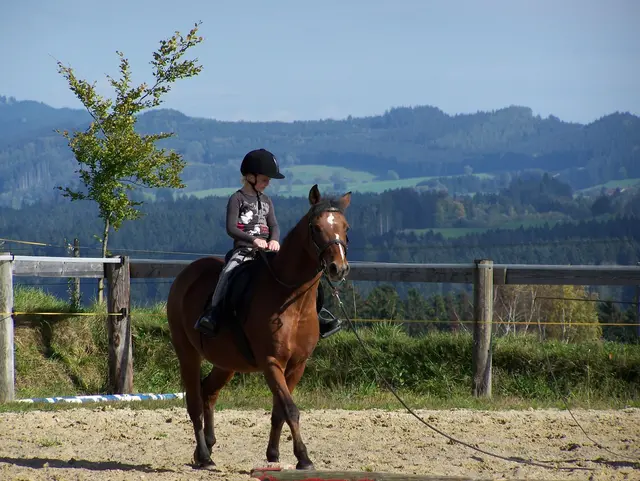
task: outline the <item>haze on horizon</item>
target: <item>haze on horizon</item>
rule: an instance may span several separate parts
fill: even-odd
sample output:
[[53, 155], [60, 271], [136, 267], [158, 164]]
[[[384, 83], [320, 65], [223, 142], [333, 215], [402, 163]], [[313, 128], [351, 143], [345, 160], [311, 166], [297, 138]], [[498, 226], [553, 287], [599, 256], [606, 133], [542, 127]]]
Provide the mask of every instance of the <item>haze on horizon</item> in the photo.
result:
[[300, 120], [375, 115], [396, 106], [433, 105], [450, 114], [497, 110], [512, 105], [525, 105], [541, 116], [555, 115], [563, 120], [587, 123], [618, 110], [640, 115], [640, 34], [637, 27], [640, 17], [640, 2], [632, 0], [597, 1], [593, 0], [454, 1], [380, 0], [327, 1], [312, 4], [290, 0], [196, 1], [177, 4], [164, 0], [60, 1], [24, 0], [3, 5], [0, 20], [0, 48], [4, 73], [0, 78], [0, 95], [44, 102], [55, 107], [82, 107], [57, 71], [56, 58], [73, 67], [80, 78], [98, 82], [102, 93], [111, 95], [104, 74], [118, 75], [117, 49], [130, 59], [135, 82], [151, 80], [150, 58], [160, 41], [178, 30], [186, 34], [196, 21], [203, 21], [200, 32], [206, 40], [193, 51], [205, 68], [197, 78], [178, 82], [162, 104], [188, 115], [225, 120]]

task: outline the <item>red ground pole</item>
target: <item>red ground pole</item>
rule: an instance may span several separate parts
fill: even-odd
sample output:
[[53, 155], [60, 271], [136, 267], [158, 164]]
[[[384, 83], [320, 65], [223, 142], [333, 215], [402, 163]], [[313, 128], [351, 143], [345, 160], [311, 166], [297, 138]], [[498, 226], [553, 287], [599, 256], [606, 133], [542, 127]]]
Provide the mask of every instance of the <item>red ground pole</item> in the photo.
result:
[[411, 481], [479, 481], [478, 478], [419, 475], [414, 475], [394, 473], [351, 471], [323, 471], [283, 470], [280, 468], [260, 468], [252, 470], [251, 477], [259, 479], [262, 481], [398, 481], [402, 480]]

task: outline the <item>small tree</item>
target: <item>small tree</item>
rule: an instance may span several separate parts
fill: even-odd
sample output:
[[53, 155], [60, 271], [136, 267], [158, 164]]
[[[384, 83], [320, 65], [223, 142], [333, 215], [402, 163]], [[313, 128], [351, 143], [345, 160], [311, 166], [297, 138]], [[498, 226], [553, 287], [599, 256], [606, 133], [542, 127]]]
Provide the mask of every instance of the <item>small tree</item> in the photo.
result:
[[[160, 47], [153, 55], [152, 61], [154, 81], [150, 87], [146, 82], [136, 86], [131, 86], [131, 71], [128, 61], [120, 51], [116, 52], [120, 58], [120, 79], [107, 77], [116, 94], [115, 100], [104, 98], [96, 92], [95, 84], [77, 78], [72, 69], [57, 61], [59, 71], [67, 80], [71, 89], [93, 118], [87, 130], [70, 133], [66, 131], [56, 131], [65, 137], [80, 167], [77, 172], [86, 190], [74, 190], [68, 187], [56, 187], [72, 200], [91, 200], [96, 202], [99, 208], [99, 217], [104, 221], [102, 235], [99, 239], [102, 245], [102, 257], [106, 256], [110, 229], [118, 230], [123, 221], [137, 219], [142, 215], [137, 208], [144, 202], [132, 200], [130, 195], [135, 187], [158, 188], [184, 188], [180, 175], [186, 163], [178, 153], [157, 148], [155, 142], [171, 137], [173, 133], [141, 135], [135, 131], [137, 115], [144, 110], [156, 107], [162, 103], [161, 97], [170, 91], [171, 85], [179, 79], [197, 76], [202, 69], [196, 60], [181, 60], [187, 50], [203, 41], [197, 34], [199, 23], [184, 37], [178, 32], [166, 40], [160, 41]], [[99, 279], [98, 302], [103, 302], [103, 279]]]

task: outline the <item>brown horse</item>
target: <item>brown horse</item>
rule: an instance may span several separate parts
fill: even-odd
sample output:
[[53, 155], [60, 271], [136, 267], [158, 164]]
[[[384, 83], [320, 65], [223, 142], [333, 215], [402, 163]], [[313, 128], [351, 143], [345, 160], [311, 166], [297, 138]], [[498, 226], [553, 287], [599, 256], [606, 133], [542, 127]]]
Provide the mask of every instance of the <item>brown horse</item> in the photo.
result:
[[[294, 453], [298, 461], [296, 469], [314, 469], [300, 433], [299, 412], [291, 394], [301, 378], [307, 362], [319, 339], [319, 325], [316, 307], [317, 290], [322, 274], [335, 283], [348, 276], [349, 266], [346, 256], [348, 224], [343, 213], [350, 203], [351, 192], [335, 198], [322, 199], [318, 187], [314, 184], [309, 193], [310, 209], [284, 239], [280, 250], [268, 260], [265, 256], [250, 263], [261, 263], [252, 275], [253, 294], [242, 323], [246, 340], [256, 363], [249, 362], [232, 330], [224, 329], [214, 338], [203, 337], [193, 327], [215, 285], [224, 261], [215, 257], [201, 258], [188, 265], [174, 280], [167, 300], [167, 313], [172, 343], [177, 355], [186, 396], [187, 411], [193, 424], [196, 442], [194, 461], [199, 467], [214, 466], [210, 453], [216, 441], [213, 422], [214, 406], [220, 391], [231, 379], [235, 372], [262, 372], [273, 395], [270, 435], [266, 455], [268, 462], [278, 462], [281, 431], [285, 420], [291, 430]], [[215, 365], [208, 376], [201, 381], [200, 369], [203, 358]], [[240, 320], [228, 319], [226, 324]]]

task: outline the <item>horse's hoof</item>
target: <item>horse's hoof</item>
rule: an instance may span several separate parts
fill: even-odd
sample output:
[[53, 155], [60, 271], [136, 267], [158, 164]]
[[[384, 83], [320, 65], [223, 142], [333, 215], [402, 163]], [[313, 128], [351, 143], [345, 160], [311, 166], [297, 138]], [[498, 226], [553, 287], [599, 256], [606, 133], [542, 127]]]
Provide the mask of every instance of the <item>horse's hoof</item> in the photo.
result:
[[297, 471], [298, 470], [314, 470], [314, 466], [312, 462], [310, 461], [299, 461], [296, 466]]
[[215, 470], [216, 468], [216, 463], [211, 460], [207, 460], [209, 461], [195, 463], [195, 465], [196, 469], [209, 470]]
[[216, 466], [214, 461], [209, 457], [205, 457], [203, 460], [198, 457], [196, 452], [193, 459], [194, 463], [194, 467], [197, 469], [207, 469], [205, 470], [215, 469]]

